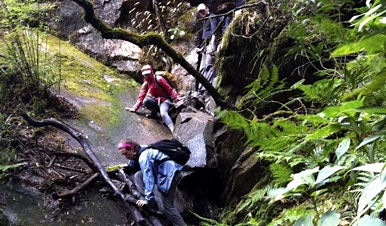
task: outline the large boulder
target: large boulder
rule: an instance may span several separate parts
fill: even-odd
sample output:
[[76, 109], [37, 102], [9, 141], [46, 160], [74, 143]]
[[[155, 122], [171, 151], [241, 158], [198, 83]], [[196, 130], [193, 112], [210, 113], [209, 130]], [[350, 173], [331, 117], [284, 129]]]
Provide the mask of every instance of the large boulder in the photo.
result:
[[180, 141], [184, 143], [189, 147], [192, 152], [189, 160], [186, 165], [191, 168], [214, 168], [217, 166], [217, 162], [216, 157], [214, 152], [213, 141], [213, 128], [214, 122], [213, 117], [209, 115], [202, 112], [183, 112], [178, 115], [176, 122], [175, 131], [175, 135]]
[[[142, 49], [138, 47], [138, 46], [126, 41], [113, 39], [103, 39], [98, 31], [97, 31], [90, 25], [85, 23], [82, 18], [83, 9], [77, 4], [69, 0], [64, 0], [58, 8], [59, 17], [61, 20], [51, 25], [64, 39], [69, 39], [71, 43], [83, 52], [89, 55], [108, 66], [116, 68], [120, 71], [131, 75], [138, 82], [142, 81], [142, 77], [139, 72], [141, 65], [139, 61], [142, 54]], [[96, 15], [104, 22], [112, 27], [122, 26], [122, 14], [126, 15], [127, 7], [121, 6], [128, 1], [118, 0], [116, 1], [94, 1], [94, 7]]]

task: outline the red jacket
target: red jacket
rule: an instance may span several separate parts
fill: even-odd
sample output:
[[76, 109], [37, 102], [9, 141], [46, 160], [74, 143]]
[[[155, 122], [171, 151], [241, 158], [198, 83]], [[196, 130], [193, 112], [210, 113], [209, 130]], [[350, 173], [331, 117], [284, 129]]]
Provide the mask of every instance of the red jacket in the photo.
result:
[[[162, 86], [163, 87], [159, 87], [155, 82], [154, 78], [154, 74], [152, 73], [151, 75], [147, 76], [144, 77], [144, 82], [142, 85], [137, 101], [134, 106], [134, 111], [137, 111], [143, 103], [144, 100], [146, 96], [147, 95], [154, 98], [157, 102], [161, 103], [167, 100], [169, 96], [173, 98], [176, 101], [180, 100], [179, 99], [179, 95], [177, 91], [172, 87], [169, 84], [162, 76], [157, 76], [157, 80], [160, 86]], [[164, 91], [166, 90], [167, 92]]]

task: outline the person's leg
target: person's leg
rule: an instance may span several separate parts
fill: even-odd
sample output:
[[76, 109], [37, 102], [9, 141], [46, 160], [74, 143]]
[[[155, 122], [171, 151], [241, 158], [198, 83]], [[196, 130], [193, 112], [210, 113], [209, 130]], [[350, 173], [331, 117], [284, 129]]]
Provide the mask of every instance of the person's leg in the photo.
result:
[[169, 190], [167, 194], [161, 193], [161, 199], [164, 207], [163, 209], [164, 213], [170, 221], [174, 226], [185, 226], [186, 224], [178, 211], [174, 206], [174, 198], [176, 189], [179, 182], [181, 178], [181, 172], [177, 171], [173, 179], [173, 181]]
[[222, 35], [224, 35], [226, 30], [229, 25], [231, 21], [231, 17], [227, 16], [226, 16], [224, 20], [224, 24], [222, 26]]
[[[134, 178], [134, 183], [137, 188], [138, 192], [143, 196], [145, 196], [145, 185], [143, 181], [143, 175], [141, 171], [137, 171], [134, 175], [133, 180]], [[157, 201], [160, 201], [158, 200], [151, 200], [148, 204], [151, 208], [158, 209], [158, 206]], [[158, 190], [157, 193], [159, 193]]]
[[149, 117], [156, 117], [157, 115], [157, 113], [159, 109], [158, 105], [155, 99], [154, 99], [150, 97], [146, 97], [144, 101], [144, 106], [152, 112], [150, 113]]
[[[202, 56], [200, 64], [200, 65], [199, 71], [203, 76], [206, 71], [208, 66], [207, 63], [208, 54], [206, 52], [208, 48], [206, 42], [204, 45], [204, 49], [202, 53]], [[200, 83], [198, 83], [197, 88], [197, 92], [198, 90], [201, 94], [202, 93], [206, 90], [202, 84]]]
[[145, 185], [143, 181], [143, 175], [141, 171], [137, 171], [134, 175], [134, 183], [138, 190], [141, 195], [144, 196], [145, 194], [144, 190], [145, 186]]
[[160, 108], [160, 112], [161, 116], [163, 119], [165, 123], [168, 127], [173, 134], [174, 129], [174, 125], [172, 120], [168, 113], [169, 111], [170, 104], [166, 101], [162, 103], [161, 103], [159, 107]]

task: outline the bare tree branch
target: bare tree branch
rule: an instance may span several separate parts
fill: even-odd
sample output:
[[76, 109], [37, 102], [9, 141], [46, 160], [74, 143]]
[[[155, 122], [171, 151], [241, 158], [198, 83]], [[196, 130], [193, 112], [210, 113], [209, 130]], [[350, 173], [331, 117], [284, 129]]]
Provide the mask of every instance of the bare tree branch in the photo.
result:
[[96, 17], [93, 4], [88, 0], [71, 0], [79, 4], [83, 8], [85, 13], [83, 17], [85, 22], [89, 23], [96, 29], [101, 32], [101, 37], [108, 39], [118, 39], [128, 41], [139, 46], [141, 48], [148, 45], [156, 45], [161, 49], [170, 57], [177, 63], [181, 65], [184, 69], [199, 81], [213, 98], [216, 104], [222, 108], [234, 109], [234, 106], [226, 102], [217, 91], [205, 77], [201, 74], [188, 62], [185, 59], [181, 53], [174, 50], [159, 34], [154, 32], [150, 32], [144, 35], [140, 35], [120, 28], [113, 28], [108, 25]]
[[76, 194], [83, 189], [93, 182], [97, 180], [100, 174], [98, 173], [96, 173], [94, 174], [84, 182], [80, 185], [76, 187], [70, 191], [58, 194], [57, 193], [57, 198], [61, 198], [69, 196], [72, 196]]

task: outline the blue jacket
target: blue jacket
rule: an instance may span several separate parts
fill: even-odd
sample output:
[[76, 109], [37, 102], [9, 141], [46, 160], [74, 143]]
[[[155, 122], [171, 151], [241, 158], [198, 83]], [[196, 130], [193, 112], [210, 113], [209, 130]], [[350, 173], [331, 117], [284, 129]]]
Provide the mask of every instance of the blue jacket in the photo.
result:
[[[177, 170], [182, 170], [183, 166], [171, 160], [161, 161], [165, 159], [169, 158], [169, 156], [155, 149], [144, 149], [148, 146], [141, 144], [139, 152], [140, 154], [138, 160], [139, 166], [141, 170], [143, 175], [143, 179], [145, 186], [145, 199], [148, 201], [154, 199], [154, 188], [156, 184], [159, 191], [166, 194], [169, 190], [173, 180], [173, 178]], [[136, 164], [135, 160], [129, 162], [129, 166], [130, 165]]]

